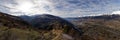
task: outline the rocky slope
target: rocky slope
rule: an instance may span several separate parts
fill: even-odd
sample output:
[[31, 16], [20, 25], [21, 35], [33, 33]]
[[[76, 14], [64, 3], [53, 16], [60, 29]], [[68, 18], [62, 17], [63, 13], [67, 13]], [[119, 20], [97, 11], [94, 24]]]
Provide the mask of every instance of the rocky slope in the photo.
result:
[[[120, 29], [119, 31], [120, 27], [119, 24], [120, 26], [120, 15], [102, 15], [100, 16], [93, 16], [85, 17], [73, 18], [69, 18], [69, 22], [70, 21], [75, 25], [76, 25], [83, 30], [84, 34], [82, 35], [82, 39], [84, 40], [120, 40], [120, 36], [119, 38], [120, 34]], [[87, 38], [88, 38], [89, 39], [87, 39]]]
[[[86, 17], [72, 18], [68, 18], [67, 20], [65, 20], [62, 18], [55, 16], [46, 14], [42, 15], [30, 16], [32, 17], [26, 16], [18, 17], [10, 15], [3, 13], [0, 12], [0, 40], [120, 40], [120, 26], [119, 28], [120, 24], [119, 25], [120, 21], [120, 15], [109, 15], [93, 16]], [[70, 20], [68, 21], [67, 21], [68, 19]]]
[[[81, 29], [76, 28], [76, 26], [75, 26], [69, 22], [59, 17], [51, 15], [46, 15], [38, 16], [34, 16], [34, 19], [32, 19], [29, 21], [27, 22], [29, 22], [28, 24], [24, 18], [24, 20], [19, 17], [14, 16], [3, 13], [0, 13], [0, 33], [1, 31], [0, 36], [0, 40], [74, 40], [79, 39], [80, 36], [82, 33]], [[78, 35], [79, 37], [77, 37]]]
[[8, 26], [9, 28], [13, 27], [18, 28], [26, 28], [30, 25], [28, 23], [24, 21], [19, 17], [14, 16], [3, 13], [0, 12], [0, 26]]
[[[67, 21], [62, 18], [55, 16], [47, 14], [42, 14], [44, 15], [37, 15], [30, 18], [32, 18], [30, 22], [28, 23], [31, 23], [33, 26], [34, 27], [38, 29], [45, 30], [49, 30], [49, 32], [53, 31], [55, 31], [51, 33], [53, 33], [58, 31], [58, 32], [57, 34], [56, 32], [55, 34], [57, 35], [59, 34], [58, 33], [59, 33], [60, 34], [61, 34], [61, 36], [67, 35], [68, 36], [74, 37], [75, 40], [76, 38], [76, 36], [80, 36], [82, 33], [81, 29], [79, 29], [71, 23]], [[74, 33], [77, 33], [75, 36]], [[60, 38], [59, 36], [58, 38]], [[24, 16], [24, 18], [25, 18], [25, 17]], [[59, 32], [59, 31], [60, 31], [60, 33]]]
[[0, 12], [0, 40], [41, 40], [42, 38], [41, 39], [41, 34], [37, 31], [32, 28], [31, 27], [26, 21], [24, 21], [19, 17], [14, 16], [10, 15]]

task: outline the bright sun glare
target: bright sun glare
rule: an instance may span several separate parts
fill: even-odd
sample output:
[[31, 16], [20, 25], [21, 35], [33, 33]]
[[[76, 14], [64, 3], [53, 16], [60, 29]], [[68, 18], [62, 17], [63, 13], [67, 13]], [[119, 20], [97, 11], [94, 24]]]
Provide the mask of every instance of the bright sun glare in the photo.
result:
[[28, 2], [24, 2], [24, 3], [19, 4], [17, 8], [19, 10], [23, 12], [28, 12], [34, 7], [32, 3]]
[[15, 7], [14, 6], [15, 10], [14, 9], [10, 11], [17, 12], [19, 12], [17, 13], [21, 12], [21, 14], [11, 14], [14, 15], [18, 15], [16, 16], [23, 15], [29, 15], [30, 16], [38, 14], [50, 14], [50, 13], [47, 9], [43, 8], [48, 4], [49, 4], [49, 2], [42, 0], [44, 1], [39, 0], [41, 1], [33, 1], [35, 2], [27, 1], [23, 1], [19, 2], [18, 0], [17, 4], [18, 3]]

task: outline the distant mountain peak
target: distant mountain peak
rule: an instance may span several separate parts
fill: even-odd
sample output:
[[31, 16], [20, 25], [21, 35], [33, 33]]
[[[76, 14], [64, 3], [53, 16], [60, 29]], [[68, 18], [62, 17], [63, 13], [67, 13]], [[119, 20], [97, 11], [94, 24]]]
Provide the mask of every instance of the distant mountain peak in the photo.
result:
[[31, 17], [44, 17], [42, 18], [47, 17], [56, 17], [50, 14], [42, 14], [40, 15], [35, 15]]

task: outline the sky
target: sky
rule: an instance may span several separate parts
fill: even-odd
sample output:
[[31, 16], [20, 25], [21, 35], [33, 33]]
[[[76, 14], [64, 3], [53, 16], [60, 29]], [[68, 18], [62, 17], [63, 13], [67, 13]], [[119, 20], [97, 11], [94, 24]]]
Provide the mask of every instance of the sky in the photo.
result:
[[17, 16], [24, 15], [32, 16], [33, 15], [48, 14], [54, 15], [62, 17], [76, 17], [89, 16], [93, 16], [107, 14], [120, 14], [120, 0], [0, 0], [0, 12], [2, 12]]

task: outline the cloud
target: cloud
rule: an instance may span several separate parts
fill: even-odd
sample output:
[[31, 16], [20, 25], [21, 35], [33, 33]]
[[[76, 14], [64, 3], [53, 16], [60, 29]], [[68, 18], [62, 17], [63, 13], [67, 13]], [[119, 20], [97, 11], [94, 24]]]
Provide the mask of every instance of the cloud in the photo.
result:
[[66, 17], [71, 17], [72, 16], [73, 17], [80, 16], [93, 15], [106, 14], [110, 13], [108, 14], [110, 14], [114, 11], [116, 11], [120, 9], [120, 0], [62, 0], [58, 1], [52, 0], [56, 2], [55, 3], [56, 7], [55, 5], [56, 9], [56, 10], [60, 11], [59, 10], [65, 14], [63, 15], [69, 15]]
[[[120, 9], [120, 0], [0, 0], [0, 5], [2, 5], [4, 6], [0, 6], [0, 11], [5, 12], [7, 12], [14, 15], [30, 15], [45, 14], [50, 14], [63, 17], [72, 17], [83, 16], [94, 15], [105, 14], [109, 14], [113, 12], [114, 11], [119, 11]], [[7, 7], [9, 8], [6, 8]]]
[[120, 14], [120, 11], [115, 11], [111, 14]]
[[[49, 5], [51, 5], [48, 1], [42, 0], [14, 0], [10, 1], [6, 0], [5, 2], [4, 0], [0, 2], [3, 2], [1, 3], [0, 4], [1, 5], [5, 7], [7, 7], [7, 9], [3, 8], [5, 10], [9, 10], [10, 11], [12, 15], [17, 15], [19, 13], [20, 14], [21, 12], [21, 15], [33, 15], [39, 14], [48, 13], [51, 11], [49, 7]], [[2, 10], [1, 9], [1, 11], [2, 11]], [[4, 12], [5, 12], [5, 11], [4, 10]], [[23, 14], [23, 13], [24, 13], [25, 14]]]

